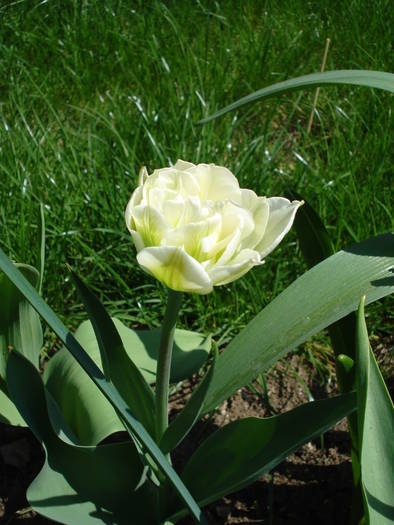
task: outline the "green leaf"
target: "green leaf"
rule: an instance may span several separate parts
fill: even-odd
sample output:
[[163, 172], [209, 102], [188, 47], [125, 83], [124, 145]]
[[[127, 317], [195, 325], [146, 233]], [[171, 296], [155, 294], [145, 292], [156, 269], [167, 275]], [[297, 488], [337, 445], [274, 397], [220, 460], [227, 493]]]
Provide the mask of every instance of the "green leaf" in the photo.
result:
[[0, 415], [0, 422], [12, 425], [21, 426], [26, 426], [25, 421], [23, 420], [14, 404], [5, 392], [0, 388], [0, 408], [1, 406]]
[[339, 252], [315, 266], [295, 281], [259, 313], [230, 343], [218, 359], [214, 374], [203, 409], [205, 413], [211, 410], [274, 363], [288, 352], [305, 341], [311, 336], [356, 309], [361, 295], [365, 293], [368, 304], [394, 291], [394, 277], [391, 270], [394, 262], [394, 234], [385, 234], [373, 238]]
[[[285, 458], [305, 443], [324, 432], [356, 408], [356, 395], [351, 393], [327, 399], [308, 403], [286, 413], [268, 418], [247, 418], [233, 422], [219, 429], [206, 440], [194, 453], [180, 475], [202, 507], [203, 506], [225, 495], [238, 490], [254, 481], [273, 468]], [[179, 517], [183, 514], [176, 512], [172, 517]]]
[[[12, 346], [17, 349], [27, 357], [37, 368], [39, 356], [43, 341], [41, 324], [36, 313], [23, 296], [18, 289], [2, 271], [0, 274], [0, 376], [4, 381], [8, 351], [8, 347]], [[35, 286], [38, 284], [39, 275], [36, 269], [32, 266], [21, 264], [15, 265], [28, 280]]]
[[392, 491], [394, 486], [394, 474], [393, 470], [394, 458], [392, 439], [393, 421], [393, 406], [392, 402], [370, 346], [364, 316], [364, 302], [362, 299], [358, 312], [356, 334], [356, 357], [359, 436], [361, 455], [361, 477], [364, 496], [364, 505], [369, 525], [388, 525], [393, 523], [394, 511]]
[[[44, 384], [53, 397], [68, 424], [82, 445], [96, 445], [110, 435], [116, 432], [124, 431], [124, 426], [112, 405], [105, 396], [88, 377], [88, 375], [73, 357], [66, 348], [62, 348], [50, 360], [47, 364], [44, 371]], [[99, 361], [97, 354], [95, 362]]]
[[188, 508], [194, 520], [198, 523], [206, 523], [204, 516], [188, 490], [184, 485], [159, 448], [140, 422], [133, 416], [122, 398], [112, 384], [108, 383], [98, 367], [50, 308], [37, 293], [35, 290], [0, 249], [0, 268], [18, 288], [20, 291], [33, 306], [67, 347], [75, 358], [88, 374], [91, 379], [116, 409], [122, 418], [129, 431], [135, 435], [141, 444], [154, 460], [161, 471], [165, 474]]
[[320, 262], [334, 253], [334, 248], [329, 235], [320, 217], [314, 209], [300, 194], [289, 188], [286, 193], [286, 197], [292, 200], [299, 200], [305, 203], [298, 209], [293, 226], [296, 231], [302, 253], [309, 267], [312, 267]]
[[[309, 268], [310, 268], [332, 255], [335, 251], [328, 233], [320, 217], [310, 204], [304, 200], [304, 204], [298, 211], [294, 222], [294, 226], [298, 237], [300, 248]], [[355, 343], [354, 339], [355, 327], [355, 315], [353, 312], [333, 324], [328, 328], [335, 355], [347, 355], [354, 359], [354, 351]], [[342, 381], [342, 375], [340, 378], [340, 385], [341, 391], [349, 391], [355, 388], [352, 380], [353, 372], [348, 368], [349, 375]], [[290, 188], [287, 193], [289, 198], [293, 199], [302, 200], [302, 197]]]
[[198, 386], [193, 392], [190, 398], [181, 412], [169, 426], [164, 433], [160, 442], [160, 449], [166, 454], [173, 450], [186, 436], [192, 428], [200, 416], [205, 398], [212, 379], [215, 365], [216, 358], [210, 368]]
[[[47, 365], [44, 374], [44, 382], [61, 409], [68, 423], [84, 445], [96, 444], [109, 435], [124, 429], [122, 424], [116, 412], [103, 394], [99, 392], [93, 383], [87, 380], [86, 374], [65, 347], [51, 358]], [[114, 324], [129, 358], [133, 361], [147, 381], [154, 382], [155, 378], [157, 361], [157, 351], [160, 339], [160, 329], [135, 331], [127, 327], [118, 319], [113, 319]], [[176, 330], [171, 372], [171, 381], [176, 382], [191, 376], [195, 372], [199, 370], [207, 358], [211, 343], [210, 339], [200, 334], [183, 330]], [[102, 367], [99, 349], [92, 325], [89, 320], [82, 323], [75, 333], [76, 338], [98, 367]]]
[[390, 92], [394, 92], [394, 75], [386, 72], [363, 70], [337, 70], [327, 72], [310, 74], [277, 83], [259, 90], [244, 97], [238, 100], [207, 117], [198, 122], [204, 124], [244, 105], [253, 102], [257, 100], [274, 96], [283, 93], [295, 91], [301, 89], [327, 85], [344, 84], [356, 85], [386, 90]]
[[150, 434], [154, 436], [155, 424], [155, 404], [153, 391], [139, 370], [125, 350], [122, 341], [113, 321], [97, 298], [91, 292], [77, 275], [73, 273], [73, 278], [79, 293], [83, 301], [94, 329], [100, 352], [101, 362], [103, 366], [103, 371], [108, 380], [112, 382], [128, 405], [134, 416], [141, 421]]
[[[211, 338], [201, 334], [181, 329], [177, 329], [175, 333], [170, 382], [175, 383], [181, 381], [191, 376], [200, 369], [208, 357], [211, 345]], [[157, 355], [160, 339], [161, 328], [157, 328], [150, 330], [134, 330], [126, 326], [118, 319], [114, 318], [113, 320], [127, 353], [150, 384], [154, 383], [156, 379]], [[81, 344], [95, 360], [99, 362], [99, 351], [92, 324], [88, 321], [81, 324], [76, 333], [76, 337]]]
[[28, 499], [33, 508], [42, 515], [69, 525], [77, 523], [89, 524], [115, 523], [121, 525], [131, 523], [157, 523], [150, 515], [154, 502], [146, 506], [146, 515], [139, 515], [142, 509], [138, 502], [145, 494], [134, 491], [141, 476], [142, 465], [137, 451], [132, 441], [95, 447], [82, 447], [65, 442], [57, 436], [52, 427], [49, 417], [45, 390], [39, 374], [31, 364], [20, 354], [14, 351], [10, 355], [7, 370], [7, 381], [12, 398], [26, 422], [45, 448], [46, 460], [43, 468], [28, 489]]
[[[0, 272], [0, 393], [0, 416], [1, 420], [13, 425], [25, 425], [24, 421], [20, 417], [8, 396], [7, 387], [5, 383], [6, 367], [10, 347], [15, 347], [24, 355], [37, 367], [39, 366], [39, 355], [43, 342], [42, 328], [38, 315], [15, 286], [4, 273]], [[16, 266], [35, 287], [38, 282], [38, 271], [31, 266], [17, 263]]]

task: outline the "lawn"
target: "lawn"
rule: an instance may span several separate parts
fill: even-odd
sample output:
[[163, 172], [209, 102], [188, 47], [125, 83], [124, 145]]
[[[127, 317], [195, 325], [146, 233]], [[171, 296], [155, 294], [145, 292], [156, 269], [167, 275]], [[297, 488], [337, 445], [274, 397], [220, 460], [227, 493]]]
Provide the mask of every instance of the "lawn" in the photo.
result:
[[[119, 0], [102, 2], [3, 2], [0, 12], [2, 19], [0, 57], [1, 92], [0, 141], [1, 247], [15, 260], [39, 266], [41, 234], [39, 203], [44, 204], [46, 261], [43, 293], [55, 310], [72, 326], [82, 316], [64, 263], [69, 262], [104, 300], [110, 311], [138, 325], [157, 325], [162, 314], [163, 289], [136, 266], [134, 249], [124, 224], [123, 212], [141, 166], [146, 165], [150, 171], [182, 159], [226, 165], [237, 175], [241, 184], [267, 196], [282, 195], [290, 184], [319, 211], [338, 249], [391, 229], [390, 142], [391, 108], [388, 93], [355, 87], [327, 87], [321, 90], [311, 135], [306, 132], [314, 94], [311, 90], [256, 103], [201, 127], [197, 121], [223, 106], [255, 90], [278, 81], [320, 70], [326, 38], [332, 39], [326, 69], [363, 69], [390, 70], [390, 11], [388, 2], [272, 2], [128, 2]], [[207, 297], [188, 297], [181, 322], [218, 335], [239, 329], [276, 294], [306, 270], [293, 232], [264, 265], [236, 283], [218, 289]], [[383, 326], [376, 314], [372, 327]]]

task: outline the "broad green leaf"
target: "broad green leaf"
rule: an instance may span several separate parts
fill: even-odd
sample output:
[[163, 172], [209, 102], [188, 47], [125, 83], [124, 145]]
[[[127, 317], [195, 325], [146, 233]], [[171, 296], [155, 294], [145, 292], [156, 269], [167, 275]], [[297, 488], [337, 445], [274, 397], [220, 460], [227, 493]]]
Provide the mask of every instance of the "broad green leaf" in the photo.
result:
[[[116, 412], [103, 394], [99, 392], [93, 383], [87, 380], [86, 374], [65, 347], [51, 358], [47, 365], [44, 374], [44, 381], [47, 387], [54, 397], [71, 428], [76, 433], [83, 444], [96, 444], [112, 433], [123, 430], [123, 426]], [[147, 381], [154, 382], [157, 362], [156, 357], [160, 339], [160, 329], [146, 330], [133, 330], [127, 327], [119, 319], [113, 319], [116, 330], [119, 334], [127, 354], [140, 370]], [[171, 373], [171, 381], [176, 382], [189, 377], [200, 368], [207, 358], [211, 343], [210, 339], [200, 334], [183, 330], [176, 330]], [[75, 333], [75, 337], [100, 369], [102, 367], [99, 349], [92, 325], [89, 320], [82, 323]]]
[[42, 515], [68, 525], [113, 523], [119, 525], [146, 523], [156, 523], [151, 514], [154, 502], [146, 506], [146, 514], [140, 515], [141, 505], [137, 502], [144, 497], [144, 492], [138, 493], [135, 489], [142, 472], [142, 465], [137, 451], [132, 441], [95, 447], [82, 447], [65, 442], [57, 436], [51, 425], [44, 386], [38, 371], [21, 355], [14, 351], [10, 355], [7, 368], [7, 381], [12, 398], [29, 427], [43, 444], [46, 454], [46, 460], [43, 468], [28, 489], [28, 499], [33, 508]]
[[0, 389], [0, 422], [12, 425], [19, 426], [26, 426], [26, 423], [20, 415], [17, 409], [14, 404], [2, 389]]
[[[88, 377], [87, 373], [79, 365], [66, 348], [62, 348], [50, 360], [47, 364], [44, 371], [44, 383], [56, 402], [69, 426], [82, 445], [96, 445], [110, 435], [116, 432], [124, 431], [124, 426], [112, 405], [105, 396]], [[99, 354], [94, 361], [99, 365]]]
[[204, 516], [188, 490], [184, 485], [178, 475], [169, 463], [164, 455], [140, 422], [133, 416], [122, 398], [113, 385], [106, 381], [101, 371], [90, 357], [36, 291], [0, 249], [0, 268], [17, 287], [35, 309], [44, 319], [87, 373], [91, 379], [119, 413], [127, 428], [139, 441], [145, 450], [152, 458], [163, 473], [168, 479], [188, 508], [194, 520], [198, 523], [206, 523]]
[[169, 453], [182, 441], [192, 428], [200, 416], [205, 398], [212, 379], [216, 358], [210, 368], [198, 386], [193, 392], [190, 398], [181, 412], [171, 423], [164, 433], [160, 442], [160, 448], [165, 453]]
[[394, 277], [392, 271], [394, 263], [394, 234], [383, 234], [338, 252], [312, 268], [294, 282], [259, 313], [230, 343], [218, 359], [214, 374], [204, 407], [204, 412], [210, 411], [240, 388], [252, 380], [265, 369], [269, 368], [279, 359], [314, 334], [357, 309], [360, 296], [365, 293], [367, 304], [391, 293], [394, 289]]
[[154, 436], [155, 422], [155, 403], [152, 389], [125, 350], [122, 341], [113, 321], [99, 301], [90, 291], [77, 275], [73, 273], [73, 277], [79, 293], [84, 303], [93, 327], [98, 344], [104, 373], [108, 380], [112, 382], [128, 405], [135, 417], [141, 421], [150, 434]]
[[312, 267], [320, 262], [334, 253], [334, 248], [329, 235], [320, 217], [311, 205], [300, 194], [289, 188], [286, 196], [291, 200], [299, 200], [305, 202], [297, 211], [293, 226], [296, 231], [302, 253], [309, 267]]
[[[3, 272], [0, 272], [0, 376], [4, 381], [9, 346], [12, 346], [22, 353], [38, 368], [39, 355], [43, 341], [41, 324], [36, 313], [17, 288]], [[15, 265], [34, 287], [38, 284], [39, 275], [36, 269], [32, 266], [21, 264]]]
[[394, 476], [394, 458], [392, 438], [393, 434], [393, 405], [389, 394], [370, 346], [364, 316], [364, 308], [363, 301], [361, 301], [357, 318], [356, 341], [357, 356], [356, 357], [359, 436], [361, 455], [361, 477], [364, 496], [364, 502], [365, 512], [369, 519], [366, 521], [371, 525], [393, 524], [394, 514], [393, 498]]
[[[200, 369], [208, 357], [211, 345], [211, 338], [201, 334], [181, 329], [177, 329], [175, 333], [170, 382], [175, 383], [181, 381], [191, 376]], [[157, 355], [160, 339], [161, 328], [157, 328], [150, 330], [134, 330], [126, 326], [118, 319], [114, 318], [113, 320], [127, 353], [139, 369], [148, 383], [153, 384], [156, 379]], [[99, 349], [91, 323], [87, 321], [81, 324], [77, 330], [75, 335], [78, 340], [95, 361], [99, 362]]]
[[[39, 355], [43, 342], [42, 328], [38, 315], [15, 286], [4, 273], [0, 271], [0, 402], [0, 419], [12, 425], [26, 425], [7, 395], [7, 387], [5, 383], [6, 367], [10, 347], [16, 348], [24, 355], [37, 367], [39, 366]], [[32, 266], [21, 264], [16, 264], [16, 266], [35, 287], [38, 281], [38, 272]]]
[[[302, 445], [324, 432], [356, 408], [356, 397], [354, 392], [328, 399], [308, 403], [286, 413], [267, 418], [250, 417], [230, 423], [216, 431], [197, 449], [186, 465], [181, 475], [184, 481], [190, 489], [197, 501], [203, 506], [225, 495], [238, 490], [254, 481], [270, 470]], [[178, 517], [183, 514], [175, 512], [174, 516]]]
[[290, 92], [302, 89], [327, 85], [344, 84], [356, 85], [386, 90], [390, 92], [394, 92], [394, 75], [390, 73], [370, 70], [337, 70], [327, 72], [310, 74], [281, 82], [266, 87], [248, 95], [234, 102], [200, 121], [199, 124], [204, 124], [229, 112], [235, 110], [244, 105], [260, 99], [271, 97], [283, 93]]
[[[304, 204], [298, 211], [294, 222], [294, 226], [298, 237], [300, 248], [309, 268], [310, 268], [332, 255], [335, 251], [328, 233], [320, 217], [310, 204], [304, 200]], [[343, 354], [354, 358], [354, 351], [355, 343], [354, 339], [355, 327], [355, 315], [354, 312], [334, 323], [328, 328], [334, 351], [336, 356]], [[347, 386], [347, 390], [344, 390], [345, 383], [340, 382], [341, 391], [350, 391], [355, 388], [351, 380], [353, 373], [349, 368], [349, 374], [345, 380]], [[287, 193], [289, 198], [293, 199], [302, 200], [302, 197], [293, 190], [289, 189]]]

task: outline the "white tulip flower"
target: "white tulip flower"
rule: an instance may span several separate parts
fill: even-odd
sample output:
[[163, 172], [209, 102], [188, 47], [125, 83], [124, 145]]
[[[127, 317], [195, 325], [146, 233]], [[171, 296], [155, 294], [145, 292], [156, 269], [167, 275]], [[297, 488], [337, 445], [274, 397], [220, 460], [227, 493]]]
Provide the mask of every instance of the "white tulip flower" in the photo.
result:
[[141, 267], [172, 290], [205, 294], [212, 292], [213, 286], [223, 285], [238, 279], [254, 266], [261, 264], [263, 260], [281, 241], [292, 225], [297, 209], [303, 203], [280, 197], [259, 197], [252, 190], [240, 188], [237, 178], [226, 168], [212, 164], [194, 164], [180, 160], [174, 166], [156, 170], [149, 176], [145, 167], [140, 172], [139, 185], [132, 195], [126, 209], [125, 220], [137, 250], [137, 260]]

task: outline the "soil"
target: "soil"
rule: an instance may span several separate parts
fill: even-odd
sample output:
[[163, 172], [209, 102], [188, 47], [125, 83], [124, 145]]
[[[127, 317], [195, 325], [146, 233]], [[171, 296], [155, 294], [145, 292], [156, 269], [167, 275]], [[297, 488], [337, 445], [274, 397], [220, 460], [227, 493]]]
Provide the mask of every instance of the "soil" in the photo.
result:
[[[204, 511], [210, 525], [256, 524], [277, 525], [300, 524], [306, 525], [329, 524], [343, 525], [349, 523], [349, 519], [352, 485], [352, 474], [346, 421], [341, 421], [320, 439], [306, 444], [269, 473], [242, 491], [232, 494], [205, 508]], [[308, 401], [308, 395], [320, 399], [336, 393], [335, 381], [322, 383], [322, 379], [304, 354], [296, 354], [280, 362], [266, 377], [268, 400], [256, 382], [255, 389], [243, 388], [220, 406], [212, 417], [199, 422], [177, 451], [174, 461], [175, 467], [181, 467], [196, 447], [214, 430], [233, 420], [250, 416], [262, 417], [289, 410]], [[0, 424], [0, 523], [6, 525], [16, 524], [22, 520], [24, 525], [50, 525], [55, 523], [32, 512], [25, 498], [25, 490], [40, 469], [44, 459], [42, 448], [29, 430]], [[385, 371], [389, 389], [393, 389], [393, 362], [390, 352], [394, 339], [386, 337], [374, 349], [379, 363]], [[173, 395], [171, 401], [170, 418], [180, 411], [198, 379], [194, 378]], [[192, 520], [187, 518], [179, 522], [180, 525], [192, 525]]]

